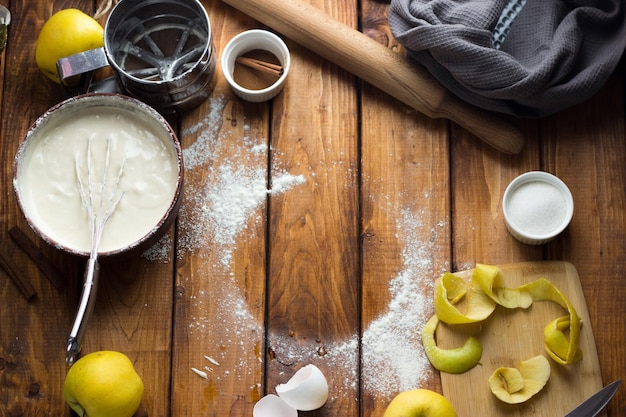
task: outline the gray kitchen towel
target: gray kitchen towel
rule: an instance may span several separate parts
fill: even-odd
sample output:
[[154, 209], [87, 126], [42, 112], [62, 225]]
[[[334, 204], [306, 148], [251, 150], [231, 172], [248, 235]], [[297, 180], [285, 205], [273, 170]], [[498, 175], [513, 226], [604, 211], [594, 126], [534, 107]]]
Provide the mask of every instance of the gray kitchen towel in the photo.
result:
[[602, 87], [618, 64], [626, 46], [626, 0], [391, 0], [389, 23], [393, 35], [408, 51], [409, 56], [421, 64], [447, 88], [462, 99], [481, 108], [522, 117], [543, 117], [588, 99]]

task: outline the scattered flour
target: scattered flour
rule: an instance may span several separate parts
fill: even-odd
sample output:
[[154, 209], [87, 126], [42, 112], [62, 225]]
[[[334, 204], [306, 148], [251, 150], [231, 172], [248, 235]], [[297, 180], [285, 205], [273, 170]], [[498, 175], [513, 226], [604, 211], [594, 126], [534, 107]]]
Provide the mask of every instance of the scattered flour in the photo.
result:
[[[244, 122], [244, 137], [234, 137], [221, 130], [225, 101], [223, 97], [211, 98], [210, 111], [200, 122], [184, 130], [181, 136], [185, 138], [196, 137], [195, 141], [182, 150], [186, 174], [198, 170], [205, 170], [204, 177], [211, 180], [204, 183], [197, 181], [187, 181], [184, 188], [182, 205], [179, 212], [176, 248], [176, 255], [180, 258], [201, 248], [210, 250], [217, 263], [207, 266], [201, 266], [220, 278], [212, 281], [211, 294], [201, 291], [190, 296], [189, 302], [195, 315], [190, 317], [187, 333], [202, 341], [218, 327], [223, 346], [215, 347], [216, 352], [210, 352], [215, 362], [223, 360], [225, 355], [236, 352], [241, 361], [231, 368], [215, 366], [214, 362], [203, 359], [191, 371], [202, 377], [206, 376], [217, 381], [233, 377], [240, 378], [253, 372], [246, 361], [250, 354], [250, 346], [256, 340], [263, 341], [264, 329], [248, 308], [246, 300], [239, 290], [231, 269], [232, 256], [237, 247], [237, 238], [247, 227], [253, 214], [267, 201], [268, 195], [281, 194], [305, 182], [305, 176], [295, 176], [275, 168], [271, 179], [271, 188], [268, 189], [268, 178], [266, 173], [268, 148], [264, 138], [254, 138], [249, 135], [250, 129]], [[168, 262], [174, 243], [168, 235], [143, 255], [150, 260]], [[231, 141], [227, 144], [229, 158], [223, 159], [224, 141]], [[209, 317], [209, 302], [214, 306]], [[212, 164], [213, 159], [219, 159], [220, 164]]]
[[[264, 139], [251, 138], [247, 135], [242, 138], [223, 137], [228, 134], [221, 131], [225, 101], [223, 95], [211, 99], [209, 113], [196, 124], [184, 130], [181, 136], [186, 138], [196, 136], [196, 141], [183, 149], [183, 158], [186, 172], [204, 168], [208, 172], [206, 176], [212, 180], [206, 184], [186, 181], [183, 193], [183, 201], [178, 218], [179, 230], [176, 244], [177, 256], [181, 257], [194, 251], [211, 239], [213, 250], [217, 250], [222, 266], [228, 268], [236, 245], [236, 238], [246, 227], [252, 213], [266, 201], [268, 194], [279, 194], [305, 182], [304, 176], [295, 176], [285, 172], [275, 172], [271, 179], [272, 187], [267, 189], [266, 164], [254, 164], [267, 155], [268, 147]], [[154, 246], [144, 253], [144, 257], [152, 261], [168, 262], [171, 249], [174, 243], [168, 235]], [[220, 141], [233, 140], [230, 159], [223, 161], [215, 167], [209, 163], [218, 156]], [[245, 125], [244, 132], [249, 132], [249, 126]]]
[[[239, 147], [230, 160], [222, 160], [215, 166], [209, 163], [215, 156], [224, 133], [220, 133], [224, 107], [224, 98], [211, 98], [210, 112], [203, 120], [183, 132], [184, 137], [197, 135], [197, 139], [183, 151], [186, 170], [206, 169], [211, 182], [205, 185], [186, 183], [185, 198], [179, 216], [177, 251], [179, 257], [194, 251], [211, 238], [211, 250], [218, 251], [219, 264], [211, 266], [225, 277], [211, 291], [211, 295], [201, 292], [191, 297], [190, 302], [198, 312], [204, 311], [203, 304], [218, 303], [216, 317], [192, 317], [187, 330], [201, 339], [217, 325], [224, 334], [224, 343], [240, 343], [229, 348], [240, 349], [245, 356], [249, 339], [262, 340], [264, 333], [263, 325], [254, 318], [236, 284], [230, 268], [238, 237], [250, 222], [252, 216], [271, 194], [283, 193], [305, 181], [304, 177], [282, 172], [273, 175], [269, 190], [265, 166], [245, 163], [267, 155], [268, 147], [264, 141], [248, 137], [239, 138]], [[403, 240], [403, 269], [388, 283], [391, 300], [387, 310], [365, 328], [361, 337], [354, 335], [343, 341], [328, 343], [317, 341], [296, 341], [287, 335], [276, 334], [270, 331], [267, 335], [267, 346], [281, 363], [311, 363], [334, 367], [343, 367], [347, 370], [345, 381], [333, 381], [332, 396], [336, 398], [349, 392], [356, 392], [360, 386], [370, 395], [389, 398], [400, 391], [417, 387], [432, 376], [433, 371], [423, 351], [419, 335], [422, 327], [432, 313], [431, 295], [434, 280], [442, 271], [435, 271], [430, 258], [438, 233], [448, 227], [444, 221], [431, 226], [423, 221], [427, 213], [402, 210], [398, 218], [398, 238]], [[199, 357], [196, 369], [217, 380], [251, 372], [243, 361], [234, 369], [225, 369]], [[173, 243], [168, 236], [143, 255], [151, 260], [167, 262]], [[219, 352], [207, 352], [216, 362], [223, 359]]]
[[421, 328], [433, 313], [432, 306], [433, 281], [440, 273], [434, 270], [430, 257], [439, 230], [445, 228], [446, 223], [440, 222], [429, 230], [430, 239], [423, 242], [424, 231], [428, 226], [422, 220], [419, 213], [414, 213], [403, 209], [396, 227], [403, 232], [399, 235], [404, 239], [404, 247], [402, 253], [404, 268], [390, 281], [389, 290], [392, 297], [387, 311], [372, 322], [365, 330], [362, 337], [362, 382], [365, 390], [378, 396], [389, 398], [401, 391], [419, 387], [432, 376], [433, 370], [423, 350], [420, 336]]
[[[403, 269], [389, 282], [389, 290], [392, 297], [387, 310], [366, 327], [360, 340], [356, 335], [347, 340], [328, 344], [318, 341], [295, 341], [291, 337], [270, 332], [267, 339], [268, 347], [282, 364], [311, 363], [332, 368], [339, 367], [347, 371], [345, 381], [332, 381], [333, 388], [329, 402], [358, 389], [359, 381], [358, 367], [360, 359], [361, 369], [360, 377], [362, 389], [374, 397], [391, 398], [401, 391], [419, 387], [433, 376], [434, 371], [424, 353], [420, 336], [421, 328], [433, 313], [432, 300], [433, 282], [443, 271], [435, 271], [430, 258], [438, 233], [445, 230], [447, 223], [439, 222], [434, 226], [429, 226], [421, 220], [426, 213], [414, 213], [408, 210], [402, 210], [397, 223], [398, 236], [403, 242], [402, 258], [404, 262]], [[422, 236], [430, 236], [426, 241]]]
[[[255, 367], [249, 367], [250, 356], [255, 355], [253, 347], [258, 342], [259, 349], [264, 336], [264, 328], [252, 314], [231, 276], [224, 279], [216, 280], [211, 290], [211, 295], [202, 290], [196, 295], [191, 296], [189, 301], [193, 311], [202, 315], [190, 317], [188, 328], [189, 337], [194, 337], [204, 345], [208, 339], [207, 335], [219, 333], [221, 341], [206, 347], [206, 355], [198, 359], [191, 365], [209, 372], [210, 378], [217, 382], [227, 379], [248, 380], [251, 375], [255, 375], [257, 371]], [[206, 314], [209, 309], [209, 303], [215, 304], [210, 317]], [[227, 356], [239, 358], [236, 362], [229, 362]], [[227, 362], [231, 366], [225, 366], [218, 365]], [[260, 363], [262, 359], [259, 355], [257, 359]]]

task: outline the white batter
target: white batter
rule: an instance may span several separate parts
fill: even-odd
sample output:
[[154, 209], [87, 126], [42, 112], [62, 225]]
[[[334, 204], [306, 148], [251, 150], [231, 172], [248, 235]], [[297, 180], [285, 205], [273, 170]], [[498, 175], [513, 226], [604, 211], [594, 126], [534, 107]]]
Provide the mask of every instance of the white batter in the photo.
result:
[[22, 159], [18, 184], [25, 212], [42, 231], [60, 244], [77, 250], [89, 252], [91, 245], [91, 238], [88, 215], [80, 196], [78, 175], [82, 176], [83, 188], [87, 193], [87, 144], [91, 140], [92, 195], [97, 206], [100, 197], [107, 143], [110, 142], [110, 160], [106, 181], [109, 186], [105, 192], [107, 199], [117, 177], [121, 164], [125, 160], [116, 198], [121, 198], [104, 230], [99, 251], [104, 252], [123, 248], [142, 238], [154, 228], [167, 211], [175, 194], [178, 176], [178, 162], [176, 149], [165, 131], [127, 113], [105, 108], [81, 111], [81, 117], [67, 117], [61, 125], [48, 131], [30, 146]]

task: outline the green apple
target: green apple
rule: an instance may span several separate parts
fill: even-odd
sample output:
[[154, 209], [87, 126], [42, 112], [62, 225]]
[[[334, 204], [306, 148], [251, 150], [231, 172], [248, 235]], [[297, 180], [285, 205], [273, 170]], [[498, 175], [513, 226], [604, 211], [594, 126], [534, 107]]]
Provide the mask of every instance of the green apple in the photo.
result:
[[426, 389], [413, 389], [402, 392], [392, 399], [384, 412], [383, 417], [458, 417], [452, 405], [446, 397], [434, 391]]
[[143, 397], [144, 386], [142, 381], [129, 358], [122, 353], [113, 351], [98, 351], [83, 356], [72, 365], [66, 376], [63, 391], [65, 399], [69, 405], [79, 416], [98, 417], [131, 417], [138, 409]]

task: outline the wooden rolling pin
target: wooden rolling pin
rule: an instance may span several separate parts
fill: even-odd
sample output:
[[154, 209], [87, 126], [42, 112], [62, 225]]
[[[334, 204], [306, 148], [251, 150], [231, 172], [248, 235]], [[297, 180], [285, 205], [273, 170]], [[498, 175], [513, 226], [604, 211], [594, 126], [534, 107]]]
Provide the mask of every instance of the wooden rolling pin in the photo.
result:
[[424, 69], [410, 62], [404, 57], [356, 30], [330, 17], [316, 7], [299, 0], [222, 0], [260, 22], [270, 27], [317, 54], [431, 118], [445, 118], [455, 122], [484, 141], [502, 152], [512, 154], [519, 153], [524, 145], [524, 137], [519, 129], [499, 115], [479, 109], [460, 100], [446, 89]]

